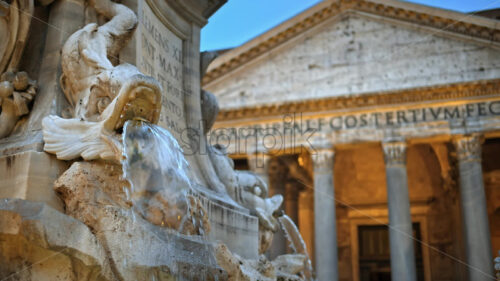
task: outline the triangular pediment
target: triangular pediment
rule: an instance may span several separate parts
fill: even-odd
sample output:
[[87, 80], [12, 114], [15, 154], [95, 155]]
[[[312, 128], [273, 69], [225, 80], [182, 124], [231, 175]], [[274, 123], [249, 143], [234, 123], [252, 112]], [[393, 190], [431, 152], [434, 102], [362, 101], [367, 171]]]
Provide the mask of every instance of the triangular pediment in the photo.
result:
[[[486, 40], [479, 35], [475, 37], [448, 31], [411, 21], [412, 16], [408, 14], [409, 19], [403, 20], [355, 9], [346, 9], [341, 13], [297, 34], [274, 47], [248, 58], [232, 68], [220, 62], [227, 61], [234, 62], [241, 58], [235, 50], [225, 53], [219, 61], [209, 69], [209, 78], [204, 87], [218, 96], [219, 102], [223, 108], [249, 107], [288, 101], [294, 101], [339, 96], [361, 95], [366, 93], [383, 92], [445, 84], [500, 78], [500, 47], [498, 43]], [[244, 53], [247, 44], [260, 44], [257, 38], [238, 48]], [[475, 19], [485, 26], [496, 21]], [[498, 32], [493, 26], [489, 26], [489, 32]], [[265, 42], [266, 33], [260, 39]]]

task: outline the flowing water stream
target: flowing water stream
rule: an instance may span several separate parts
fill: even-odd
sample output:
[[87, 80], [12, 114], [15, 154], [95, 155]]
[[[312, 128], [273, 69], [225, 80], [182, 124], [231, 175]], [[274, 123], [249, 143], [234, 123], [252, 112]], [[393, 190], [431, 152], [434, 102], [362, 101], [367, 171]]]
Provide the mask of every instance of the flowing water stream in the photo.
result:
[[[197, 192], [189, 178], [189, 166], [177, 141], [168, 130], [156, 125], [144, 121], [132, 120], [125, 123], [123, 134], [123, 157], [122, 161], [123, 177], [129, 182], [130, 187], [126, 188], [127, 199], [133, 203], [130, 213], [133, 219], [138, 214], [144, 219], [155, 225], [168, 228], [176, 232], [179, 237], [186, 234], [196, 238], [206, 254], [202, 259], [205, 266], [205, 272], [197, 270], [191, 270], [192, 276], [186, 280], [207, 280], [203, 276], [210, 276], [209, 280], [217, 280], [217, 276], [211, 275], [209, 267], [216, 268], [216, 263], [212, 245], [205, 236], [206, 223], [203, 219], [204, 211], [196, 197]], [[278, 219], [294, 251], [305, 256], [304, 273], [307, 281], [312, 279], [312, 268], [305, 244], [296, 226], [288, 216], [284, 215]], [[176, 237], [166, 241], [164, 237], [156, 237], [164, 242], [169, 243], [180, 243]], [[175, 276], [179, 276], [179, 268], [175, 265], [171, 265], [170, 271]], [[201, 255], [199, 251], [193, 249], [190, 255]], [[178, 278], [178, 280], [184, 280], [185, 276]], [[156, 280], [154, 274], [151, 280]]]
[[[203, 252], [208, 254], [201, 260], [208, 267], [215, 267], [216, 263], [211, 243], [205, 237], [206, 220], [200, 219], [205, 215], [196, 198], [196, 192], [188, 176], [189, 172], [189, 166], [177, 141], [168, 130], [156, 125], [144, 121], [132, 120], [125, 123], [123, 134], [123, 156], [122, 160], [123, 176], [129, 183], [130, 187], [126, 188], [127, 199], [134, 204], [129, 213], [134, 219], [138, 215], [155, 225], [168, 228], [180, 235], [170, 235], [170, 241], [163, 236], [157, 238], [167, 243], [183, 243], [177, 237], [186, 237], [196, 242], [193, 244], [203, 248]], [[199, 276], [211, 274], [194, 269], [191, 274], [197, 278], [191, 280], [205, 280]], [[197, 255], [199, 260], [201, 253], [194, 248], [188, 255]], [[174, 276], [178, 274], [177, 265], [169, 269]]]
[[188, 163], [185, 159], [182, 150], [176, 140], [169, 131], [158, 126], [141, 121], [129, 121], [124, 125], [123, 140], [123, 156], [122, 164], [124, 178], [130, 182], [129, 198], [134, 204], [135, 211], [155, 224], [169, 227], [180, 231], [185, 221], [189, 206], [187, 196], [191, 189], [191, 184], [188, 176]]

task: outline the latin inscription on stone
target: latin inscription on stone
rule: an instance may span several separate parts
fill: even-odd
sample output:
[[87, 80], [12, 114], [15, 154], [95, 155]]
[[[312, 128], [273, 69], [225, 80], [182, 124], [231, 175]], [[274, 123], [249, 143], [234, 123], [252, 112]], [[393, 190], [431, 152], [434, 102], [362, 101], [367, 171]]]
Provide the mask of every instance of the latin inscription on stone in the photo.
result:
[[163, 127], [168, 128], [175, 137], [179, 140], [182, 132], [186, 127], [184, 107], [184, 94], [185, 94], [183, 82], [184, 77], [183, 68], [183, 41], [171, 31], [159, 20], [145, 1], [140, 1], [139, 12], [139, 30], [137, 40], [137, 50], [138, 55], [137, 62], [138, 68], [144, 73], [157, 79], [160, 83], [162, 87], [162, 110], [158, 124]]
[[244, 139], [250, 137], [285, 136], [299, 136], [307, 133], [341, 131], [356, 129], [379, 129], [392, 128], [394, 129], [415, 126], [422, 124], [428, 124], [441, 121], [452, 122], [467, 120], [482, 120], [488, 118], [500, 116], [500, 101], [490, 101], [486, 102], [470, 103], [453, 106], [448, 106], [426, 107], [410, 109], [379, 111], [364, 113], [343, 114], [328, 117], [312, 118], [302, 118], [301, 113], [285, 114], [280, 122], [263, 123], [247, 126], [229, 127], [220, 127], [211, 131], [210, 138], [220, 141], [225, 139]]

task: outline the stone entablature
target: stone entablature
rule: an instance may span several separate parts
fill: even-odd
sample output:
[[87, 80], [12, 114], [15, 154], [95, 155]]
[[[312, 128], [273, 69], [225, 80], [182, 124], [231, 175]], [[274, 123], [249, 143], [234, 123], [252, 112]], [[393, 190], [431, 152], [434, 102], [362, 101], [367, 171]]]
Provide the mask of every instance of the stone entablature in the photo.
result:
[[[445, 104], [441, 105], [426, 107], [415, 107], [368, 111], [356, 111], [338, 115], [328, 116], [328, 115], [315, 118], [309, 118], [299, 113], [284, 114], [284, 123], [286, 118], [294, 117], [294, 119], [289, 127], [301, 133], [305, 131], [335, 131], [352, 129], [375, 128], [389, 128], [394, 127], [399, 128], [407, 126], [415, 126], [421, 124], [443, 121], [454, 122], [459, 122], [462, 120], [474, 120], [496, 116], [500, 115], [500, 101], [495, 100], [491, 101], [487, 100], [478, 102], [455, 105], [449, 105]], [[262, 126], [258, 125], [245, 128], [249, 130], [254, 129], [263, 134], [277, 131], [286, 134], [287, 126], [273, 123], [270, 126], [264, 121]], [[299, 122], [301, 117], [305, 117], [305, 124]]]
[[[449, 139], [453, 135], [479, 133], [495, 137], [500, 127], [500, 99], [494, 86], [499, 82], [496, 80], [482, 83], [467, 83], [432, 89], [414, 90], [377, 96], [381, 102], [381, 107], [363, 106], [356, 100], [365, 98], [340, 99], [344, 107], [327, 109], [326, 104], [335, 104], [336, 99], [304, 102], [296, 107], [286, 103], [280, 108], [251, 108], [231, 111], [231, 116], [240, 118], [224, 118], [217, 122], [211, 132], [209, 141], [223, 143], [227, 146], [229, 154], [246, 154], [256, 145], [263, 146], [270, 151], [279, 151], [283, 152], [292, 148], [311, 146], [313, 135], [324, 134], [336, 144], [359, 142], [378, 142], [396, 138], [397, 139]], [[259, 117], [250, 118], [251, 115]]]
[[333, 97], [292, 102], [285, 101], [278, 104], [274, 104], [250, 107], [243, 107], [232, 109], [220, 109], [217, 121], [222, 122], [237, 120], [252, 119], [256, 116], [261, 117], [269, 117], [286, 114], [293, 112], [309, 113], [314, 112], [324, 112], [338, 110], [359, 110], [370, 107], [393, 106], [403, 104], [425, 102], [439, 102], [457, 99], [471, 99], [497, 95], [500, 87], [500, 79], [494, 79], [474, 82], [460, 83], [428, 87], [424, 87], [384, 92], [378, 92], [355, 96]]

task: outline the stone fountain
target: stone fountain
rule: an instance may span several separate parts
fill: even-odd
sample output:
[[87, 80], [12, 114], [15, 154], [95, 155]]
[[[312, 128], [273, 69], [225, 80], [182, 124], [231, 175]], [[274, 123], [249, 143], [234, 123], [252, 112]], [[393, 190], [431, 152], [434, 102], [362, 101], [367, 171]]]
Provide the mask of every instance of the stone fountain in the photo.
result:
[[[297, 228], [287, 216], [275, 214], [283, 199], [279, 195], [269, 198], [266, 183], [252, 172], [234, 170], [232, 160], [226, 156], [222, 147], [208, 144], [206, 138], [219, 110], [214, 96], [200, 88], [201, 76], [215, 56], [211, 53], [199, 53], [200, 29], [225, 0], [125, 0], [120, 3], [104, 0], [14, 0], [0, 2], [0, 34], [7, 39], [0, 43], [0, 206], [0, 280], [312, 280], [312, 271], [307, 253]], [[294, 253], [280, 256], [270, 262], [264, 255], [271, 243], [273, 234], [281, 226], [289, 238]]]

